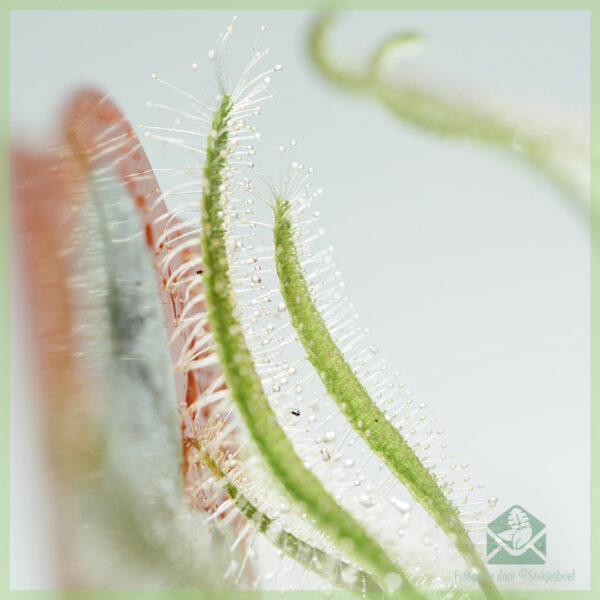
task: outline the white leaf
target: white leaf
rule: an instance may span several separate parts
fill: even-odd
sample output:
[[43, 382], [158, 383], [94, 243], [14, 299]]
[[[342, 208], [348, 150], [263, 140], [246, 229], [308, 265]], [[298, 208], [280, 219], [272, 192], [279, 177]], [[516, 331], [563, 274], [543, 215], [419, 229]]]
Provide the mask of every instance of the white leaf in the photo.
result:
[[532, 535], [532, 531], [530, 527], [524, 527], [515, 532], [513, 540], [513, 545], [515, 549], [519, 549], [526, 545], [529, 540], [531, 539]]
[[498, 534], [499, 537], [503, 540], [510, 542], [512, 541], [513, 537], [517, 531], [516, 529], [510, 529]]
[[526, 513], [522, 509], [515, 507], [510, 511], [508, 518], [508, 524], [511, 528], [515, 529], [519, 529], [525, 527], [529, 525], [529, 519]]

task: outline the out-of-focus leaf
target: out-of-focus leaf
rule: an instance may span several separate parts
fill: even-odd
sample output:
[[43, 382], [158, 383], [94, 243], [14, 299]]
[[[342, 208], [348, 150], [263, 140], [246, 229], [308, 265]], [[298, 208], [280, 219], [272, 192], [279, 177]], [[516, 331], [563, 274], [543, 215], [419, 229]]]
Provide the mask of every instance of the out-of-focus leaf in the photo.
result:
[[483, 102], [434, 90], [433, 86], [425, 86], [422, 81], [414, 81], [404, 72], [390, 73], [389, 63], [405, 50], [414, 48], [419, 39], [415, 33], [395, 34], [383, 41], [363, 67], [358, 62], [348, 63], [337, 57], [329, 42], [332, 25], [336, 20], [336, 13], [325, 12], [315, 21], [310, 38], [310, 51], [315, 65], [328, 80], [349, 91], [364, 94], [378, 101], [398, 118], [421, 129], [440, 135], [477, 141], [503, 148], [530, 163], [564, 190], [588, 213], [590, 189], [589, 158], [590, 154], [587, 139], [562, 125], [534, 124], [533, 119], [516, 117], [510, 110], [493, 109]]
[[225, 588], [224, 574], [230, 561], [229, 540], [202, 524], [206, 514], [190, 510], [184, 492], [183, 454], [177, 392], [184, 393], [181, 373], [176, 390], [165, 324], [166, 311], [158, 295], [157, 278], [147, 247], [153, 232], [148, 225], [164, 208], [158, 187], [135, 134], [113, 104], [95, 92], [83, 92], [73, 102], [66, 117], [66, 145], [39, 153], [23, 150], [14, 153], [14, 202], [21, 219], [34, 330], [39, 350], [45, 413], [57, 471], [65, 587], [182, 587]]

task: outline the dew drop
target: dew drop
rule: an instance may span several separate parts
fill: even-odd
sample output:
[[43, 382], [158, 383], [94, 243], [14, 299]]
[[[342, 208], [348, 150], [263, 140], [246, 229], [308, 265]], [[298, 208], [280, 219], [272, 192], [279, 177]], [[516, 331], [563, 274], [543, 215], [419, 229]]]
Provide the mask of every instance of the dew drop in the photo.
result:
[[282, 532], [283, 527], [280, 521], [278, 520], [273, 520], [269, 526], [269, 533], [273, 535], [276, 535]]
[[436, 576], [433, 580], [433, 585], [435, 590], [441, 590], [446, 589], [446, 587], [441, 576]]
[[385, 587], [390, 591], [394, 591], [398, 590], [401, 586], [403, 582], [402, 578], [399, 574], [391, 572], [384, 576], [384, 581]]
[[403, 514], [410, 512], [411, 508], [408, 503], [394, 496], [390, 496], [389, 502]]
[[373, 500], [370, 496], [366, 494], [362, 494], [359, 498], [360, 501], [362, 505], [366, 507], [370, 507], [374, 504]]

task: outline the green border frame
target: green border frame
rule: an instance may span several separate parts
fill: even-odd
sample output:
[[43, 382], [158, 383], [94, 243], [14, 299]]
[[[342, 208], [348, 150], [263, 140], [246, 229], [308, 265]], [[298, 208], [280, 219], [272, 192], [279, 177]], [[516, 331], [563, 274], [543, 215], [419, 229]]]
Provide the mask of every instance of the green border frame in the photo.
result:
[[[0, 66], [6, 87], [1, 99], [2, 120], [0, 132], [1, 150], [5, 158], [1, 164], [0, 179], [6, 198], [0, 208], [1, 243], [0, 274], [3, 287], [0, 302], [0, 336], [5, 340], [0, 376], [6, 400], [0, 404], [0, 421], [2, 428], [0, 451], [0, 481], [6, 482], [0, 499], [3, 515], [0, 528], [3, 540], [0, 550], [1, 577], [0, 598], [46, 600], [73, 598], [88, 600], [177, 600], [262, 598], [269, 600], [288, 598], [295, 600], [316, 600], [324, 597], [322, 592], [174, 591], [10, 591], [9, 503], [9, 480], [10, 474], [9, 439], [9, 332], [10, 328], [9, 289], [10, 194], [9, 189], [9, 84], [10, 10], [93, 9], [154, 9], [177, 10], [219, 9], [320, 9], [327, 8], [350, 9], [499, 9], [536, 10], [551, 9], [586, 10], [590, 11], [591, 143], [591, 178], [590, 244], [591, 278], [590, 318], [591, 332], [590, 358], [591, 496], [591, 518], [590, 591], [528, 591], [502, 592], [505, 600], [592, 600], [600, 597], [600, 473], [597, 469], [600, 461], [600, 377], [595, 368], [600, 352], [600, 305], [594, 305], [600, 294], [600, 222], [600, 155], [600, 72], [594, 73], [600, 63], [600, 5], [596, 8], [593, 1], [572, 3], [554, 0], [504, 1], [461, 2], [453, 6], [437, 0], [420, 3], [401, 0], [353, 0], [346, 2], [338, 0], [304, 0], [293, 2], [279, 0], [252, 0], [250, 5], [242, 0], [173, 0], [169, 2], [158, 0], [92, 0], [87, 2], [65, 1], [11, 1], [3, 2], [1, 15], [4, 51]], [[348, 592], [333, 592], [331, 600], [357, 598]], [[479, 592], [473, 592], [474, 599], [482, 596]]]

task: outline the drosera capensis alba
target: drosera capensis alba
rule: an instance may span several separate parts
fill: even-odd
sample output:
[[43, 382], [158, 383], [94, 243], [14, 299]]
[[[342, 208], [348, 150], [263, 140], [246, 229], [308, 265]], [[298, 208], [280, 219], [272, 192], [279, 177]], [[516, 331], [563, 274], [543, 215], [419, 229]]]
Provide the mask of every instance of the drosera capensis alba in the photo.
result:
[[[373, 364], [374, 348], [357, 343], [364, 333], [354, 325], [353, 309], [332, 283], [329, 252], [300, 255], [299, 250], [322, 234], [311, 229], [316, 217], [303, 221], [308, 237], [298, 244], [297, 223], [291, 223], [289, 212], [307, 206], [318, 193], [308, 193], [311, 184], [287, 177], [274, 198], [266, 199], [254, 190], [254, 181], [267, 179], [254, 171], [255, 142], [261, 136], [248, 121], [261, 113], [260, 102], [267, 100], [271, 74], [282, 69], [279, 64], [256, 76], [252, 70], [267, 52], [253, 47], [250, 62], [236, 85], [231, 85], [224, 69], [224, 47], [233, 30], [233, 23], [221, 37], [219, 49], [208, 53], [218, 88], [213, 100], [203, 101], [154, 75], [155, 79], [189, 102], [191, 108], [180, 109], [153, 102], [147, 104], [175, 117], [175, 127], [144, 127], [146, 136], [172, 144], [192, 157], [192, 166], [170, 169], [172, 175], [182, 170], [188, 178], [163, 196], [191, 195], [192, 200], [172, 209], [164, 224], [164, 236], [170, 232], [170, 219], [182, 216], [190, 232], [173, 238], [161, 264], [164, 270], [171, 258], [186, 252], [197, 257], [163, 279], [168, 290], [175, 290], [182, 301], [205, 305], [206, 310], [182, 312], [176, 326], [187, 340], [174, 368], [184, 372], [217, 366], [222, 372], [217, 397], [227, 415], [235, 412], [251, 440], [243, 448], [245, 460], [236, 465], [238, 478], [234, 484], [224, 471], [221, 481], [232, 502], [247, 495], [237, 484], [247, 485], [258, 463], [260, 470], [324, 536], [323, 543], [336, 548], [339, 559], [356, 562], [356, 572], [370, 572], [384, 590], [402, 597], [420, 597], [417, 587], [452, 590], [457, 586], [426, 574], [429, 564], [418, 564], [423, 549], [404, 545], [401, 551], [390, 541], [390, 509], [397, 522], [393, 529], [401, 537], [410, 519], [411, 504], [387, 491], [399, 482], [428, 513], [478, 575], [479, 584], [489, 599], [499, 596], [461, 519], [479, 515], [482, 507], [467, 500], [474, 487], [466, 474], [458, 484], [432, 462], [449, 463], [453, 455], [437, 440], [438, 432], [405, 390], [401, 402], [392, 397], [399, 387], [383, 360]], [[258, 198], [274, 209], [275, 225], [254, 218], [254, 200]], [[216, 458], [200, 446], [198, 450], [215, 474]], [[258, 523], [266, 523], [267, 513], [255, 496]], [[366, 473], [368, 463], [381, 463], [374, 478]], [[271, 231], [275, 238], [265, 242], [256, 230]], [[292, 163], [295, 173], [303, 172], [304, 166]], [[316, 417], [320, 407], [328, 411], [325, 417]], [[367, 372], [357, 376], [369, 362]], [[423, 547], [433, 543], [423, 538]], [[299, 533], [298, 544], [306, 544]], [[448, 465], [449, 474], [457, 465]]]
[[[97, 318], [86, 325], [96, 331], [106, 323], [119, 328], [114, 337], [116, 360], [141, 375], [154, 368], [154, 377], [148, 379], [149, 388], [160, 370], [167, 375], [165, 388], [155, 389], [156, 409], [169, 414], [169, 432], [178, 456], [179, 439], [182, 434], [184, 482], [176, 463], [166, 470], [179, 487], [170, 502], [181, 512], [180, 520], [194, 544], [207, 547], [204, 536], [214, 540], [219, 551], [211, 559], [219, 574], [212, 579], [217, 586], [252, 587], [259, 581], [253, 565], [257, 533], [270, 540], [274, 548], [308, 571], [330, 580], [333, 585], [357, 592], [382, 590], [369, 574], [323, 550], [325, 546], [317, 533], [312, 544], [308, 526], [301, 527], [304, 540], [293, 533], [299, 526], [281, 506], [283, 501], [267, 483], [254, 476], [249, 484], [245, 477], [251, 473], [244, 461], [243, 436], [226, 402], [223, 378], [214, 362], [193, 360], [195, 367], [186, 373], [178, 366], [191, 338], [201, 338], [206, 327], [196, 328], [203, 314], [202, 278], [185, 276], [185, 270], [202, 273], [193, 247], [172, 247], [172, 241], [182, 243], [196, 232], [183, 221], [166, 209], [162, 195], [137, 138], [122, 115], [106, 97], [92, 91], [84, 91], [74, 100], [69, 121], [69, 139], [84, 163], [101, 205], [108, 211], [127, 211], [127, 219], [102, 222], [102, 228], [110, 238], [108, 245], [101, 246], [108, 257], [118, 252], [120, 260], [110, 262], [121, 276], [112, 279], [113, 294], [105, 294], [88, 271], [85, 283], [102, 307], [105, 297], [112, 318]], [[161, 527], [161, 519], [152, 520], [152, 510], [157, 511], [156, 499], [144, 517], [153, 527], [146, 526], [144, 535], [154, 541], [156, 554], [163, 549], [152, 534], [155, 525], [179, 551], [167, 550], [176, 558], [188, 548], [184, 536], [176, 536], [177, 526]], [[152, 342], [147, 330], [151, 325], [159, 336], [165, 335], [160, 320], [161, 309], [166, 317], [176, 384], [174, 390], [168, 388], [169, 359], [165, 360], [165, 344]], [[141, 395], [129, 397], [129, 387], [114, 394], [114, 403], [127, 413], [134, 429], [137, 414], [122, 400], [141, 401]], [[145, 245], [154, 259], [162, 303], [156, 303], [149, 260], [145, 265]], [[112, 435], [118, 473], [132, 467], [121, 455], [125, 447]], [[210, 587], [210, 571], [205, 567], [198, 574], [190, 567], [190, 583]], [[158, 418], [151, 426], [154, 432], [145, 443], [151, 444], [162, 429]], [[273, 551], [271, 558], [287, 574], [288, 565]], [[195, 326], [194, 334], [176, 325], [182, 318]], [[173, 390], [178, 391], [181, 425], [177, 423]], [[140, 468], [136, 478], [124, 477], [130, 487], [138, 485], [142, 474]], [[109, 420], [120, 433], [124, 423], [122, 418]], [[181, 569], [194, 562], [194, 551], [179, 565]], [[141, 505], [153, 486], [142, 485]], [[218, 560], [230, 554], [229, 566], [218, 567]], [[120, 497], [122, 505], [131, 504], [130, 491]], [[140, 448], [134, 444], [127, 450], [133, 452], [134, 464], [142, 464], [134, 457]], [[162, 461], [154, 460], [148, 468], [161, 469]], [[178, 281], [167, 282], [175, 272], [182, 276]], [[159, 443], [155, 451], [165, 454], [166, 446]], [[144, 295], [152, 308], [152, 319], [145, 305]], [[145, 422], [155, 413], [145, 408]], [[154, 475], [159, 491], [163, 479]], [[121, 304], [125, 299], [129, 305], [124, 314]], [[269, 488], [269, 501], [260, 496]], [[257, 500], [268, 514], [257, 509]], [[120, 344], [121, 336], [126, 336], [128, 342]], [[187, 517], [195, 527], [186, 527]], [[91, 239], [79, 236], [82, 243]]]
[[[380, 584], [367, 572], [354, 569], [351, 564], [336, 558], [311, 545], [287, 530], [275, 519], [263, 513], [252, 500], [244, 496], [237, 487], [227, 459], [220, 450], [215, 453], [210, 449], [214, 446], [206, 440], [206, 434], [195, 436], [195, 444], [200, 454], [200, 460], [214, 475], [242, 515], [249, 521], [248, 528], [266, 535], [273, 544], [306, 568], [329, 580], [337, 587], [349, 589], [353, 591], [372, 593], [382, 591]], [[218, 518], [224, 511], [229, 510], [228, 500], [220, 505], [210, 518]], [[218, 428], [220, 424], [208, 421], [205, 425], [205, 429]], [[353, 574], [350, 578], [347, 573]]]
[[[285, 189], [273, 190], [274, 236], [274, 255], [281, 292], [293, 325], [310, 361], [325, 387], [355, 431], [361, 435], [373, 452], [383, 460], [390, 470], [408, 489], [414, 498], [428, 510], [438, 525], [449, 535], [453, 536], [456, 546], [465, 559], [476, 568], [481, 586], [490, 598], [496, 597], [495, 588], [484, 564], [461, 521], [459, 508], [447, 497], [452, 488], [443, 483], [441, 488], [436, 476], [417, 454], [416, 449], [422, 445], [429, 449], [428, 443], [416, 442], [412, 447], [401, 433], [402, 426], [398, 427], [390, 422], [390, 416], [372, 400], [357, 372], [346, 359], [316, 305], [316, 298], [322, 298], [322, 292], [313, 293], [305, 275], [296, 241], [299, 236], [292, 221], [292, 213], [298, 219], [311, 200], [303, 185], [297, 184], [298, 192], [294, 188], [295, 180], [288, 178]], [[356, 352], [354, 341], [358, 335], [338, 335], [338, 340]], [[345, 307], [343, 301], [335, 305], [334, 319]], [[296, 174], [301, 174], [304, 168], [302, 164], [292, 163]], [[307, 258], [311, 256], [304, 243]], [[332, 308], [328, 307], [327, 312], [331, 314]], [[332, 330], [336, 331], [334, 320]], [[331, 258], [328, 252], [324, 257]], [[306, 179], [300, 178], [302, 184]]]

